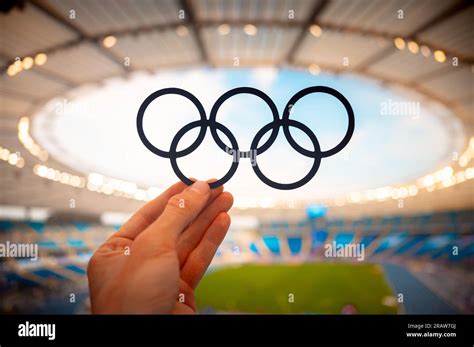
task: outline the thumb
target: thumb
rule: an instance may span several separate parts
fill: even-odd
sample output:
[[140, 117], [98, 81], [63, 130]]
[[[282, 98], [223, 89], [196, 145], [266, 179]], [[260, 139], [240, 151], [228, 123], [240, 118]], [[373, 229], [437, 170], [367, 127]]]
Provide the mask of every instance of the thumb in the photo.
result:
[[196, 218], [206, 205], [210, 194], [210, 188], [208, 183], [200, 181], [199, 180], [179, 194], [175, 195], [169, 199], [165, 208], [160, 217], [147, 228], [135, 241], [141, 245], [140, 250], [142, 255], [147, 256], [156, 256], [168, 251], [175, 250], [178, 237], [185, 228]]

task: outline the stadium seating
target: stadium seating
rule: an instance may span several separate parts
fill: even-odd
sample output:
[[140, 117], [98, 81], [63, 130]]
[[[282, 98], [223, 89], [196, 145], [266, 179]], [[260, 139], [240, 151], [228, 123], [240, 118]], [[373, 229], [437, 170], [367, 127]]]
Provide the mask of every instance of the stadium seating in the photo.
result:
[[[310, 262], [317, 261], [335, 261], [324, 257], [324, 245], [333, 242], [339, 245], [362, 244], [365, 249], [365, 259], [372, 262], [417, 262], [461, 265], [465, 267], [472, 266], [474, 257], [474, 211], [451, 211], [445, 213], [404, 216], [366, 217], [354, 220], [338, 219], [303, 220], [295, 222], [279, 221], [261, 224], [258, 230], [254, 233], [255, 237], [245, 242], [227, 238], [218, 250], [214, 263], [222, 265], [236, 261], [284, 261], [292, 258]], [[98, 246], [119, 227], [83, 223], [61, 224], [22, 222], [5, 220], [0, 222], [0, 242], [38, 243], [40, 256], [37, 262], [19, 258], [2, 258], [0, 264], [3, 278], [0, 282], [0, 292], [9, 299], [10, 304], [0, 305], [0, 310], [5, 312], [10, 310], [15, 297], [13, 293], [20, 291], [48, 289], [47, 293], [60, 288], [68, 288], [82, 286], [81, 299], [87, 300], [86, 269], [88, 260]], [[15, 310], [20, 311], [27, 308], [20, 303], [15, 303]], [[38, 307], [38, 312], [52, 312], [44, 307]], [[72, 309], [62, 307], [58, 312]], [[54, 292], [58, 295], [67, 295], [67, 293]]]

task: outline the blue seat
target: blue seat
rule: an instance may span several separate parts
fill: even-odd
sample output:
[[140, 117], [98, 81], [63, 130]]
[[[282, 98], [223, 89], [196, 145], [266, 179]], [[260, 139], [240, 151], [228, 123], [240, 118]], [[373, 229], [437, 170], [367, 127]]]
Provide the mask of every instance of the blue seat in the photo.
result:
[[327, 207], [323, 205], [318, 204], [314, 204], [306, 207], [306, 213], [309, 219], [311, 220], [318, 219], [324, 217], [327, 213]]
[[425, 240], [429, 237], [429, 235], [423, 234], [418, 234], [420, 235], [416, 235], [409, 237], [409, 239], [396, 250], [394, 254], [399, 255], [406, 253]]
[[292, 237], [288, 237], [288, 246], [290, 250], [290, 251], [293, 255], [298, 254], [301, 252], [302, 246], [302, 237], [300, 236], [290, 236]]
[[47, 279], [51, 278], [56, 279], [62, 281], [67, 279], [63, 276], [49, 269], [45, 268], [39, 268], [41, 269], [33, 270], [32, 273], [42, 278]]
[[366, 248], [379, 236], [377, 235], [371, 234], [373, 235], [363, 235], [360, 242]]
[[383, 239], [380, 243], [379, 247], [374, 251], [374, 254], [378, 254], [382, 252], [386, 251], [395, 247], [402, 243], [406, 237], [406, 233], [392, 233], [383, 238]]
[[[460, 237], [457, 234], [452, 233], [448, 234], [451, 235], [450, 240], [445, 246], [440, 249], [436, 251], [431, 252], [433, 259], [437, 259], [446, 256], [451, 260], [460, 260], [469, 255], [469, 244], [474, 243], [474, 236]], [[458, 246], [458, 255], [453, 255], [454, 246]]]
[[34, 281], [25, 278], [14, 272], [7, 272], [5, 276], [8, 285], [13, 285], [17, 284], [28, 287], [32, 288], [41, 286], [40, 285], [40, 284]]
[[15, 224], [13, 222], [9, 221], [0, 221], [0, 232], [8, 232], [14, 228], [15, 226]]
[[[459, 254], [457, 259], [461, 260], [465, 260], [470, 257], [474, 255], [474, 242], [469, 244], [460, 250]], [[451, 253], [450, 258], [455, 256]]]
[[60, 248], [56, 242], [52, 240], [40, 240], [39, 242], [38, 240], [38, 245], [40, 248], [51, 249], [58, 249]]
[[85, 240], [79, 239], [68, 239], [67, 241], [67, 245], [76, 248], [85, 248], [87, 247], [84, 241]]
[[81, 232], [84, 232], [88, 230], [90, 226], [89, 224], [85, 223], [76, 223], [74, 224], [77, 229]]
[[65, 268], [76, 273], [81, 275], [85, 275], [86, 273], [86, 271], [82, 268], [74, 264], [69, 264], [64, 266], [64, 268]]
[[36, 222], [28, 222], [28, 225], [35, 231], [40, 234], [44, 232], [45, 225], [44, 223]]
[[453, 245], [451, 244], [449, 244], [436, 251], [431, 252], [432, 255], [431, 256], [432, 259], [437, 259], [442, 257], [445, 255], [453, 254], [452, 253], [453, 249]]
[[311, 251], [315, 250], [321, 247], [324, 243], [327, 238], [328, 234], [329, 233], [325, 230], [313, 230], [311, 234], [312, 235], [311, 242]]
[[249, 248], [253, 253], [259, 256], [260, 256], [260, 253], [255, 243], [253, 242], [251, 242]]
[[264, 243], [271, 252], [276, 255], [280, 255], [281, 253], [280, 249], [280, 245], [278, 237], [274, 235], [264, 235], [262, 238]]
[[334, 240], [336, 243], [336, 245], [340, 245], [338, 244], [345, 245], [350, 244], [354, 236], [354, 232], [344, 232], [336, 235], [335, 234]]
[[448, 234], [436, 235], [432, 236], [427, 239], [419, 250], [414, 254], [417, 256], [422, 256], [428, 254], [433, 255], [450, 244], [451, 241], [457, 237], [454, 233], [446, 233]]

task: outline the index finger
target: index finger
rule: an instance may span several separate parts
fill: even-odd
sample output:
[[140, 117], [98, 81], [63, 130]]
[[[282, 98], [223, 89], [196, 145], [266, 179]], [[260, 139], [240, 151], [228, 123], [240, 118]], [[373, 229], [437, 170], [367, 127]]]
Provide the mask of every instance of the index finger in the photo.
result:
[[112, 237], [123, 237], [132, 240], [142, 231], [152, 223], [160, 216], [168, 201], [171, 197], [182, 192], [187, 187], [186, 184], [180, 181], [174, 184], [160, 195], [146, 204], [137, 211]]
[[[180, 181], [170, 187], [160, 195], [143, 206], [115, 233], [110, 237], [121, 237], [133, 240], [144, 230], [156, 220], [160, 216], [167, 204], [169, 199], [182, 192], [189, 186]], [[221, 186], [212, 190], [209, 198], [208, 203], [212, 202], [223, 190], [223, 186]], [[207, 181], [209, 183], [215, 181], [215, 178]]]

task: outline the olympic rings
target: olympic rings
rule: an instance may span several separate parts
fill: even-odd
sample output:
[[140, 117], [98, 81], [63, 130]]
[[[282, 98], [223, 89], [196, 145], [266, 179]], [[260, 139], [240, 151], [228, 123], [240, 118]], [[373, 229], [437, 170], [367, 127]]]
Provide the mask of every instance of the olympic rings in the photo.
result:
[[[145, 111], [152, 101], [161, 96], [169, 94], [178, 94], [188, 99], [195, 105], [199, 112], [202, 125], [206, 124], [207, 122], [206, 114], [204, 108], [198, 99], [192, 94], [184, 90], [177, 88], [165, 88], [153, 93], [146, 98], [140, 107], [137, 118], [137, 128], [140, 138], [146, 147], [152, 152], [159, 156], [170, 159], [171, 152], [166, 152], [157, 148], [149, 142], [144, 133], [143, 126], [143, 119]], [[181, 157], [189, 154], [195, 150], [201, 144], [204, 139], [207, 128], [202, 126], [201, 127], [197, 140], [186, 149], [176, 153], [177, 157]]]
[[[248, 87], [239, 87], [231, 90], [225, 93], [217, 100], [212, 108], [210, 115], [210, 122], [215, 125], [217, 113], [222, 103], [231, 97], [238, 94], [252, 94], [257, 96], [267, 103], [267, 104], [271, 110], [273, 117], [272, 128], [272, 132], [270, 137], [265, 144], [258, 148], [256, 154], [261, 154], [267, 150], [275, 141], [279, 131], [279, 116], [277, 108], [272, 99], [263, 92], [257, 89]], [[217, 129], [212, 125], [210, 128], [213, 138], [222, 150], [226, 151], [226, 146], [219, 137], [217, 133]]]
[[[176, 88], [166, 88], [157, 91], [148, 96], [140, 106], [137, 117], [137, 128], [140, 139], [147, 148], [156, 155], [170, 159], [172, 168], [179, 179], [189, 186], [194, 182], [182, 173], [177, 164], [177, 159], [187, 155], [197, 149], [204, 139], [208, 126], [214, 140], [219, 147], [234, 158], [230, 169], [222, 178], [209, 184], [211, 188], [216, 188], [230, 180], [236, 171], [241, 158], [254, 157], [253, 170], [262, 182], [276, 189], [289, 190], [298, 188], [306, 184], [314, 177], [318, 170], [322, 159], [334, 155], [343, 149], [349, 142], [354, 132], [355, 122], [354, 112], [349, 102], [341, 93], [329, 87], [321, 86], [314, 86], [303, 89], [292, 96], [286, 105], [281, 120], [276, 106], [270, 97], [258, 89], [247, 87], [235, 88], [221, 95], [212, 108], [209, 119], [207, 119], [204, 108], [198, 99], [190, 93], [182, 89]], [[339, 100], [345, 108], [348, 118], [348, 128], [342, 140], [332, 149], [321, 151], [320, 145], [314, 132], [302, 123], [289, 118], [291, 109], [297, 101], [307, 95], [314, 93], [322, 93], [331, 95]], [[191, 101], [196, 107], [200, 116], [199, 120], [191, 122], [180, 129], [174, 137], [168, 152], [157, 148], [147, 139], [143, 127], [143, 117], [147, 108], [156, 98], [169, 94], [181, 95]], [[251, 94], [257, 96], [265, 102], [272, 112], [273, 120], [258, 131], [251, 144], [250, 151], [240, 151], [237, 141], [231, 131], [216, 119], [219, 108], [226, 100], [237, 94]], [[309, 172], [301, 179], [292, 183], [280, 183], [272, 181], [262, 173], [257, 162], [257, 156], [265, 152], [275, 141], [278, 135], [280, 127], [283, 127], [283, 132], [290, 145], [299, 153], [315, 160]], [[307, 135], [312, 142], [313, 152], [302, 147], [295, 141], [290, 132], [289, 127], [296, 127]], [[189, 147], [177, 152], [178, 143], [187, 132], [198, 127], [201, 127], [197, 138]], [[226, 146], [219, 136], [217, 130], [221, 131], [230, 141], [232, 148]], [[260, 139], [271, 130], [269, 138], [265, 143], [259, 146]]]

